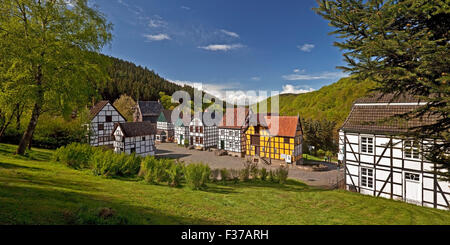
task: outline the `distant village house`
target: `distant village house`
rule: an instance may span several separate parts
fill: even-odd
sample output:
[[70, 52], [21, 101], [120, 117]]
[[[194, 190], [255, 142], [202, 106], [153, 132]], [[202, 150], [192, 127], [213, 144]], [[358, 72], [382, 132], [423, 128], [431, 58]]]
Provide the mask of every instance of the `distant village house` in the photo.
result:
[[227, 108], [226, 112], [221, 122], [218, 127], [219, 135], [218, 143], [217, 147], [219, 149], [227, 151], [229, 155], [244, 157], [246, 152], [245, 137], [246, 122], [248, 118], [249, 114], [249, 108], [239, 107], [237, 108]]

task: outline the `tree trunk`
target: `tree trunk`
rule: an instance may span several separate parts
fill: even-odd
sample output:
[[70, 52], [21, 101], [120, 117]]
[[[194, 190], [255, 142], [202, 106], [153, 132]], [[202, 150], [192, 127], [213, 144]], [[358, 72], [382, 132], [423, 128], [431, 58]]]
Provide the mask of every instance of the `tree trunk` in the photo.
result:
[[11, 122], [14, 114], [14, 113], [13, 111], [10, 117], [6, 122], [5, 120], [5, 124], [4, 124], [2, 128], [1, 126], [0, 133], [0, 139], [1, 139], [4, 133]]
[[19, 144], [16, 154], [20, 155], [24, 155], [26, 150], [30, 143], [35, 129], [40, 115], [41, 110], [41, 106], [39, 103], [35, 103], [30, 121], [26, 130]]
[[16, 107], [16, 130], [18, 131], [20, 130], [21, 122], [21, 117], [23, 110], [21, 110], [20, 105], [21, 104], [17, 104]]

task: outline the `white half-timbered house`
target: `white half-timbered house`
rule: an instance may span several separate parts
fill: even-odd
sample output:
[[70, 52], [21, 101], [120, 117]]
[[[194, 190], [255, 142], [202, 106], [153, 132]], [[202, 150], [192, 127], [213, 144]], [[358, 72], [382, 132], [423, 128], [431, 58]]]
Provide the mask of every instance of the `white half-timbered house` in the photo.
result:
[[165, 141], [173, 138], [174, 134], [174, 125], [172, 122], [172, 111], [170, 110], [165, 110], [165, 109], [161, 111], [160, 115], [157, 120], [157, 130], [156, 141], [165, 142]]
[[154, 157], [156, 150], [155, 143], [155, 139], [156, 127], [153, 123], [149, 122], [130, 122], [126, 123], [116, 123], [113, 133], [114, 139], [114, 150], [116, 153], [120, 153], [124, 152], [128, 154], [136, 153], [136, 154], [144, 157], [149, 155]]
[[90, 145], [95, 146], [113, 145], [113, 139], [111, 135], [115, 124], [121, 122], [126, 122], [125, 117], [108, 101], [101, 101], [91, 108], [90, 113], [90, 122], [88, 126], [89, 133], [88, 137]]
[[202, 113], [199, 113], [193, 118], [189, 126], [189, 139], [190, 145], [194, 146], [198, 149], [205, 149], [217, 146], [218, 138], [218, 130], [217, 125], [207, 126], [203, 119]]
[[229, 155], [244, 157], [245, 155], [245, 136], [246, 122], [249, 115], [249, 108], [239, 107], [237, 108], [227, 108], [226, 112], [221, 122], [218, 127], [219, 135], [217, 148], [227, 151]]
[[189, 125], [187, 126], [185, 126], [185, 124], [181, 118], [178, 118], [174, 125], [175, 137], [175, 142], [179, 145], [185, 145], [186, 140], [187, 141], [189, 145]]
[[391, 95], [383, 95], [376, 94], [357, 100], [354, 104], [351, 112], [341, 129], [339, 133], [340, 148], [339, 159], [344, 162], [346, 175], [346, 189], [364, 194], [400, 200], [419, 205], [442, 209], [449, 209], [450, 193], [450, 183], [441, 181], [439, 177], [439, 171], [434, 168], [435, 164], [427, 160], [422, 153], [429, 145], [433, 144], [433, 139], [425, 140], [419, 140], [411, 136], [410, 132], [413, 127], [432, 124], [439, 119], [435, 116], [425, 116], [416, 119], [402, 120], [393, 116], [404, 114], [416, 109], [424, 104], [414, 97], [407, 95], [399, 97]]

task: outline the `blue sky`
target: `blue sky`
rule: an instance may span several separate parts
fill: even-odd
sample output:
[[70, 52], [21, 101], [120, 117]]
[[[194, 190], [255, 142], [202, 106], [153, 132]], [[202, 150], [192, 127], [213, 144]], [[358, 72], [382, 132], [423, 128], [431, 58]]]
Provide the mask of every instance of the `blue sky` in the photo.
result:
[[323, 86], [336, 82], [344, 74], [335, 67], [344, 64], [339, 49], [333, 46], [334, 37], [327, 34], [332, 30], [326, 21], [311, 10], [317, 4], [315, 0], [286, 0], [282, 1], [266, 0], [94, 0], [99, 8], [114, 25], [112, 44], [104, 48], [103, 53], [142, 65], [154, 70], [163, 77], [174, 82], [191, 84], [202, 83], [205, 90], [215, 93], [231, 90], [263, 90], [300, 93], [318, 89]]

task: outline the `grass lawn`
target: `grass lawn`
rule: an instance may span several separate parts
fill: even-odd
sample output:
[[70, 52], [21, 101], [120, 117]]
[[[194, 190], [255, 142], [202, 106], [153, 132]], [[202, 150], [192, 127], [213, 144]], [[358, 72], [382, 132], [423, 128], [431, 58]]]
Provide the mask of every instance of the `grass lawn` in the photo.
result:
[[[0, 224], [81, 224], [93, 223], [164, 224], [378, 224], [450, 224], [450, 212], [415, 206], [401, 202], [366, 196], [355, 193], [317, 189], [295, 181], [290, 181], [284, 186], [266, 183], [212, 184], [204, 191], [192, 191], [186, 187], [178, 188], [150, 185], [136, 179], [110, 179], [94, 176], [88, 171], [77, 171], [49, 160], [52, 152], [47, 150], [34, 150], [26, 157], [12, 156], [15, 146], [0, 144]], [[106, 219], [98, 218], [100, 209], [102, 214]]]

